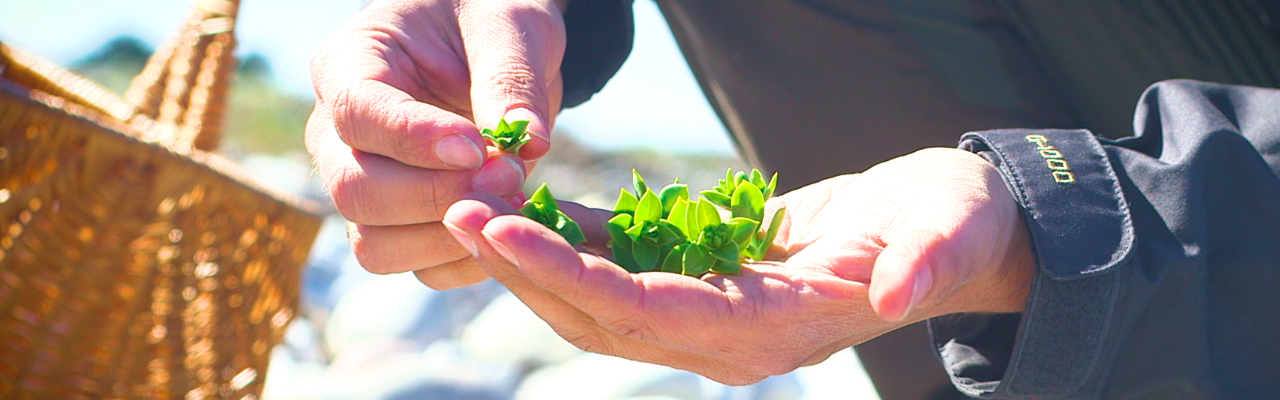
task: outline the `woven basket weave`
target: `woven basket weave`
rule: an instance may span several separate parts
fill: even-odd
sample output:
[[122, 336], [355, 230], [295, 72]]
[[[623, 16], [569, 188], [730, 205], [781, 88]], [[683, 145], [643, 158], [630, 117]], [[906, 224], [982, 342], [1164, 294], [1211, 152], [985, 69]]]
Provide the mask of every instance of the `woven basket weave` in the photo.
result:
[[0, 43], [0, 399], [205, 398], [255, 399], [260, 395], [269, 354], [296, 312], [301, 269], [321, 220], [300, 203], [251, 183], [236, 165], [206, 150], [215, 149], [234, 60], [232, 29], [237, 2], [216, 0], [199, 3], [176, 41], [157, 53], [129, 91], [125, 101], [45, 61], [22, 55]]

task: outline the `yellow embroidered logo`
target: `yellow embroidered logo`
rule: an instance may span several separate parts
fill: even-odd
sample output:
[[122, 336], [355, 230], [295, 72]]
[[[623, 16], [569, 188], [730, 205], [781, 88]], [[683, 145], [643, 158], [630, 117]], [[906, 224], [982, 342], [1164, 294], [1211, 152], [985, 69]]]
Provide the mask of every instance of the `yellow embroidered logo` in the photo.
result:
[[1048, 144], [1048, 139], [1042, 135], [1028, 135], [1024, 137], [1028, 141], [1036, 144], [1039, 155], [1044, 158], [1056, 183], [1067, 184], [1075, 183], [1075, 177], [1063, 155], [1058, 149]]

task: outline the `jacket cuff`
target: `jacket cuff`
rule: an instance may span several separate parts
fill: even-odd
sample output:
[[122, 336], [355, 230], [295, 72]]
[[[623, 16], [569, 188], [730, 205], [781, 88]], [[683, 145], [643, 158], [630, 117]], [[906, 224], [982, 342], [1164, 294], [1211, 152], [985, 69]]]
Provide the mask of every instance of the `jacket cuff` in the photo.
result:
[[998, 167], [1008, 187], [1022, 209], [1038, 265], [1028, 301], [1020, 319], [1016, 315], [956, 315], [930, 320], [931, 337], [955, 386], [966, 394], [992, 398], [1015, 397], [1053, 398], [1067, 396], [1095, 383], [1094, 366], [1098, 363], [1119, 285], [1113, 268], [1129, 259], [1134, 242], [1133, 225], [1117, 177], [1105, 152], [1090, 132], [1081, 130], [1000, 130], [969, 133], [961, 138], [960, 148], [980, 154]]
[[634, 37], [634, 23], [632, 9], [633, 0], [575, 0], [570, 2], [564, 14], [566, 33], [566, 47], [561, 69], [564, 87], [562, 105], [566, 108], [578, 105], [586, 101], [603, 88], [606, 82], [617, 73], [632, 49]]

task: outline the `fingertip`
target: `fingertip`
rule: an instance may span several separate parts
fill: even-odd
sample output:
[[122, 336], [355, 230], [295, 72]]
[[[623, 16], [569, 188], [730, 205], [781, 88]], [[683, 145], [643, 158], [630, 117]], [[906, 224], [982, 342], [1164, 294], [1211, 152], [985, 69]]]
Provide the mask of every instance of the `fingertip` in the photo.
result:
[[500, 198], [484, 193], [471, 193], [451, 205], [446, 211], [443, 219], [446, 224], [464, 232], [469, 235], [474, 235], [480, 232], [489, 221], [497, 217], [508, 213], [509, 206]]
[[524, 185], [526, 174], [523, 164], [513, 155], [500, 154], [485, 161], [473, 178], [472, 187], [474, 191], [487, 193], [499, 196], [508, 196], [519, 192]]

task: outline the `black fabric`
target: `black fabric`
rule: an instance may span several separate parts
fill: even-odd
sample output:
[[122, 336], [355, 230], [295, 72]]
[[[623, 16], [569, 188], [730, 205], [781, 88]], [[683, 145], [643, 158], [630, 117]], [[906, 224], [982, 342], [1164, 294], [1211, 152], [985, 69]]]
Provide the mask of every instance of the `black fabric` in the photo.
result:
[[[998, 0], [656, 0], [709, 101], [733, 135], [743, 155], [756, 166], [782, 175], [779, 190], [785, 191], [838, 174], [853, 172], [926, 146], [951, 146], [961, 132], [1008, 128], [1086, 129], [1102, 137], [1116, 138], [1131, 134], [1133, 103], [1147, 86], [1164, 79], [1189, 78], [1259, 86], [1275, 86], [1280, 79], [1280, 45], [1274, 20], [1275, 0], [1113, 0], [1082, 2]], [[885, 399], [924, 399], [936, 394], [932, 371], [922, 367], [914, 374], [900, 374], [898, 366], [930, 363], [908, 349], [915, 341], [914, 326], [858, 346], [863, 362]], [[1138, 350], [1136, 356], [1162, 360], [1154, 366], [1115, 352], [1079, 357], [1097, 365], [1111, 365], [1110, 356], [1131, 363], [1117, 369], [1088, 373], [1112, 373], [1112, 381], [1133, 374], [1207, 364], [1200, 355], [1167, 350], [1159, 358]], [[1054, 368], [1055, 355], [1065, 351], [1046, 342], [1037, 355], [1018, 358], [1050, 369], [1002, 384], [1032, 393], [1038, 385], [1067, 391], [1069, 385], [1034, 381], [1079, 375], [1077, 359]], [[1117, 280], [1113, 287], [1131, 288], [1132, 272], [1125, 270], [1069, 281], [1035, 280], [1045, 290], [1107, 279]], [[964, 390], [971, 391], [983, 382], [993, 387], [1004, 382], [986, 379], [992, 369], [1008, 367], [990, 351], [1005, 341], [987, 340], [985, 366], [977, 362], [965, 371], [987, 371]], [[1134, 193], [1128, 170], [1113, 166], [1131, 210], [1163, 208]], [[1153, 212], [1132, 215], [1137, 238], [1157, 224], [1149, 220], [1175, 217]], [[1149, 323], [1164, 322], [1177, 329], [1204, 332], [1199, 320], [1160, 320], [1167, 315], [1148, 314]], [[1072, 328], [1071, 319], [1010, 318], [1034, 326]], [[1072, 301], [1065, 297], [1036, 306], [1037, 310], [1066, 309]], [[583, 55], [598, 60], [613, 60], [630, 47]], [[1077, 313], [1113, 322], [1108, 311], [1081, 308]], [[1162, 298], [1174, 310], [1197, 299]], [[1093, 378], [1077, 385], [1085, 393], [1103, 384]], [[1008, 320], [972, 325], [1010, 329]], [[1126, 384], [1107, 385], [1105, 390], [1141, 390]], [[1124, 348], [1146, 348], [1144, 342], [1134, 337]], [[1089, 286], [1091, 296], [1107, 297], [1111, 293]], [[1152, 257], [1139, 244], [1132, 258]], [[1162, 146], [1161, 141], [1148, 136], [1143, 145]], [[570, 36], [591, 35], [589, 30], [571, 29]], [[591, 85], [566, 85], [566, 93], [572, 92]], [[619, 0], [574, 0], [574, 4], [596, 1], [627, 3]], [[620, 13], [605, 13], [596, 18], [622, 18]], [[1106, 159], [1117, 162], [1117, 155], [1109, 148]], [[1085, 340], [1111, 344], [1105, 337]], [[1129, 288], [1114, 296], [1133, 296]], [[968, 336], [986, 337], [986, 329]], [[1124, 300], [1125, 308], [1141, 305]], [[1190, 393], [1166, 393], [1171, 398]], [[1208, 387], [1198, 382], [1186, 387]]]
[[1011, 191], [1023, 209], [1039, 265], [1049, 277], [1060, 280], [1070, 280], [1107, 272], [1113, 266], [1128, 258], [1133, 244], [1133, 226], [1128, 214], [1128, 205], [1120, 194], [1121, 189], [1101, 147], [1087, 130], [996, 130], [970, 133], [962, 136], [960, 147], [973, 152], [990, 152], [1007, 179]]
[[[988, 398], [1227, 399], [1280, 398], [1280, 349], [1275, 332], [1280, 331], [1280, 305], [1272, 289], [1280, 280], [1280, 90], [1171, 80], [1154, 86], [1145, 93], [1135, 116], [1136, 137], [1102, 143], [1103, 160], [1117, 172], [1114, 178], [1095, 176], [1077, 183], [1100, 187], [1121, 186], [1135, 230], [1133, 255], [1102, 273], [1083, 274], [1093, 268], [1089, 263], [1076, 264], [1081, 277], [1070, 280], [1055, 279], [1046, 265], [1039, 265], [1028, 304], [1021, 318], [992, 322], [990, 315], [962, 315], [930, 320], [935, 342], [955, 383], [963, 392]], [[1007, 183], [1043, 172], [1038, 153], [1007, 152], [997, 159]], [[1110, 215], [1096, 213], [1095, 200], [1083, 200], [1058, 206], [1081, 219], [1112, 219]], [[1046, 130], [984, 132], [975, 136], [1009, 143]], [[1026, 185], [1022, 196], [1030, 200], [1052, 194], [1045, 185]], [[1059, 246], [1090, 250], [1102, 246], [1065, 236]], [[997, 346], [1014, 324], [1018, 326], [1016, 340]], [[1074, 150], [1096, 156], [1098, 151], [1082, 146]], [[969, 142], [965, 147], [981, 152], [989, 149]], [[994, 380], [993, 369], [1004, 370], [1003, 376]], [[1037, 253], [1045, 247], [1037, 240]]]
[[567, 37], [565, 53], [561, 68], [564, 88], [562, 106], [567, 108], [582, 104], [604, 87], [606, 83], [621, 67], [631, 50], [634, 36], [634, 26], [632, 18], [632, 0], [577, 0], [570, 3], [564, 13], [564, 19]]

